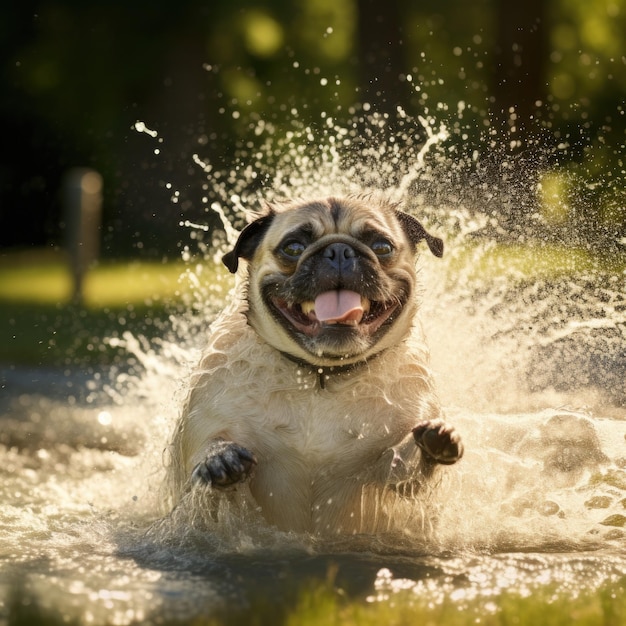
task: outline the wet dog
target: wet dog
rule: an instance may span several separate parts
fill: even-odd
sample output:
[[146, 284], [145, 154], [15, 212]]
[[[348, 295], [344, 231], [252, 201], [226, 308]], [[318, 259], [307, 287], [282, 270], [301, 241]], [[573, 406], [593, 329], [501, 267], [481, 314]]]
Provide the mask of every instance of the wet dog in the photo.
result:
[[175, 500], [194, 489], [210, 490], [217, 502], [236, 489], [245, 493], [267, 522], [283, 530], [320, 534], [373, 532], [403, 527], [421, 488], [431, 480], [436, 466], [454, 464], [464, 453], [458, 432], [444, 422], [427, 364], [428, 354], [417, 319], [416, 260], [418, 243], [424, 241], [435, 256], [443, 255], [443, 241], [429, 234], [415, 218], [388, 203], [365, 197], [330, 198], [274, 207], [244, 228], [234, 248], [222, 260], [233, 274], [246, 261], [245, 292], [213, 324], [207, 349], [192, 380], [191, 388], [173, 439], [171, 476]]

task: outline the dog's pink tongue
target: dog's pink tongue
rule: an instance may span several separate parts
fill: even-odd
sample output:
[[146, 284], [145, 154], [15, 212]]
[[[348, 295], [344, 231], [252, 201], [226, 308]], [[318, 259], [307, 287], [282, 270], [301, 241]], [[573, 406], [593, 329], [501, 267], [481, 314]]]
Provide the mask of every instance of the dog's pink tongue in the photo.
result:
[[335, 290], [321, 293], [315, 300], [315, 315], [320, 322], [331, 323], [359, 323], [363, 316], [363, 309], [361, 305], [361, 297], [358, 293], [347, 290]]

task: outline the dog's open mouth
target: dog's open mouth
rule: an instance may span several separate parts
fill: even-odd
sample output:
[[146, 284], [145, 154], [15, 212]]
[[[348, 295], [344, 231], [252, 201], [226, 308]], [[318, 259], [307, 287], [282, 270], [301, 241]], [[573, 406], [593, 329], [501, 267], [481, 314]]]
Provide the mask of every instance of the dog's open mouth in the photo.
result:
[[339, 289], [321, 293], [313, 300], [292, 304], [280, 299], [273, 299], [272, 303], [278, 312], [297, 330], [309, 336], [314, 337], [329, 327], [353, 329], [368, 335], [375, 333], [393, 314], [400, 306], [399, 301], [387, 302], [372, 301], [354, 291]]

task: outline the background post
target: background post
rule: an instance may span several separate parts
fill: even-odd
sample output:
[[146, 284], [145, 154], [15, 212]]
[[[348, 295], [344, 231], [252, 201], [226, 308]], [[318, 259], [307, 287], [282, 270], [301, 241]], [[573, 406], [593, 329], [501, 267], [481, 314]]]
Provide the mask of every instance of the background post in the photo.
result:
[[66, 230], [66, 246], [68, 253], [73, 282], [73, 300], [77, 303], [82, 303], [84, 278], [88, 269], [98, 259], [100, 248], [100, 234], [102, 203], [102, 190], [103, 184], [101, 175], [96, 171], [86, 168], [73, 168], [66, 173], [63, 185], [63, 202]]

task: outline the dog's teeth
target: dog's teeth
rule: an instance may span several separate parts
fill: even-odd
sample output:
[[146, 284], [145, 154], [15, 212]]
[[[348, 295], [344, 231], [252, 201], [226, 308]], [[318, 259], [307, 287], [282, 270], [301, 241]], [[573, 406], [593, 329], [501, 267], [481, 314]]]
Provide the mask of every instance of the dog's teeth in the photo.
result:
[[314, 312], [315, 307], [315, 303], [312, 301], [305, 301], [307, 302], [302, 302], [300, 305], [302, 311], [305, 315], [309, 315], [313, 312]]
[[366, 314], [369, 312], [371, 304], [369, 299], [362, 297], [361, 300], [361, 305], [363, 309], [363, 313]]

